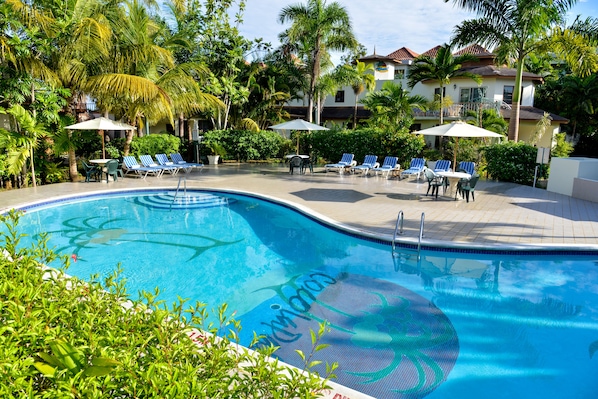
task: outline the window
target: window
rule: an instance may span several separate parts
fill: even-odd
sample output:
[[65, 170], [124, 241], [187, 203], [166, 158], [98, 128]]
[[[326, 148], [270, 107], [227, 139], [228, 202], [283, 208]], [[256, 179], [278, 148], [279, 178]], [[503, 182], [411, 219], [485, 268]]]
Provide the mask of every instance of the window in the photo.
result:
[[487, 88], [483, 87], [478, 87], [474, 88], [462, 88], [460, 91], [460, 102], [462, 103], [477, 102], [481, 102], [484, 98], [486, 96], [486, 92]]
[[505, 85], [503, 89], [503, 102], [507, 103], [508, 104], [512, 104], [512, 99], [514, 90], [514, 86], [509, 86]]
[[[439, 98], [440, 94], [440, 88], [435, 88], [434, 93], [434, 98]], [[447, 97], [446, 96], [446, 87], [443, 87], [443, 98]]]
[[401, 79], [405, 79], [405, 70], [403, 69], [395, 69], [394, 74], [394, 79], [397, 80]]
[[336, 92], [335, 98], [335, 102], [338, 103], [343, 103], [345, 100], [345, 94], [344, 90], [340, 90]]

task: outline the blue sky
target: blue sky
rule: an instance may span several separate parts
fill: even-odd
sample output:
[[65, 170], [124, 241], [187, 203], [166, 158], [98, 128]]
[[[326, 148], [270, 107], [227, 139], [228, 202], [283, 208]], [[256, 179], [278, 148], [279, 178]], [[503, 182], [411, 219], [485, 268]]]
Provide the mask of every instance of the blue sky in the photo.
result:
[[[386, 55], [402, 47], [407, 47], [421, 54], [431, 48], [449, 41], [454, 27], [463, 20], [473, 18], [473, 15], [453, 6], [453, 2], [446, 3], [442, 0], [391, 0], [370, 2], [362, 0], [336, 0], [347, 9], [357, 38], [367, 49], [368, 54], [373, 54], [375, 49], [376, 54]], [[278, 16], [283, 7], [293, 4], [305, 3], [305, 0], [246, 0], [247, 6], [244, 16], [244, 23], [239, 29], [246, 38], [256, 38], [260, 37], [276, 46], [279, 44], [277, 35], [288, 26], [278, 23]], [[577, 15], [598, 17], [598, 0], [585, 0], [578, 2], [571, 12], [571, 18]]]

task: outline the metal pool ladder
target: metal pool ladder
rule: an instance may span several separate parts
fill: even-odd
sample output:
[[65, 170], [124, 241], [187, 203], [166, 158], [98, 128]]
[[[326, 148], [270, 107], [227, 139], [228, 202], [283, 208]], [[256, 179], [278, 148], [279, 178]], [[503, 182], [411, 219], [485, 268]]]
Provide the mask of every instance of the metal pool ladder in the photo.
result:
[[[404, 219], [404, 214], [401, 209], [398, 214], [394, 232], [393, 234], [392, 247], [392, 251], [393, 257], [399, 256], [396, 250], [396, 241], [397, 235], [403, 235], [404, 233], [403, 229]], [[424, 236], [424, 232], [425, 212], [422, 212], [421, 217], [420, 224], [420, 228], [418, 242], [417, 250], [418, 262], [420, 258], [421, 244], [422, 239]]]
[[179, 179], [175, 193], [171, 204], [171, 208], [173, 207], [172, 206], [175, 202], [177, 198], [180, 189], [181, 181], [185, 182], [184, 183], [184, 189], [183, 187], [184, 196], [186, 196], [187, 184], [187, 176], [191, 169], [192, 168], [185, 168], [184, 171], [185, 172], [184, 176], [180, 176]]

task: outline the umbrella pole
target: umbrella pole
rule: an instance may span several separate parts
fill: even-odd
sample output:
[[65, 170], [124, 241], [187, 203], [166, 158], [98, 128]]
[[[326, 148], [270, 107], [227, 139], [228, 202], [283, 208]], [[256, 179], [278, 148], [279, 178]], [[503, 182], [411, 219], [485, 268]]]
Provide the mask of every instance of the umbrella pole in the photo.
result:
[[455, 173], [457, 164], [456, 165], [457, 160], [458, 142], [459, 137], [455, 137], [455, 145], [454, 152], [453, 169], [453, 173], [454, 171]]
[[296, 154], [299, 155], [299, 132], [297, 132], [297, 143]]
[[103, 130], [99, 130], [100, 136], [101, 134], [102, 146], [102, 159], [106, 159], [105, 154], [105, 139], [104, 132]]

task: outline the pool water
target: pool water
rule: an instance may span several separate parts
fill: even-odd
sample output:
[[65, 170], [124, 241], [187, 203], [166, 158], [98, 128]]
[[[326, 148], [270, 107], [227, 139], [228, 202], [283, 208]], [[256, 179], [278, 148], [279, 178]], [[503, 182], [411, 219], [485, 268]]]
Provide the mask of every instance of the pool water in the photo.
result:
[[317, 330], [320, 322], [326, 320], [331, 326], [323, 341], [332, 345], [316, 355], [319, 360], [339, 362], [336, 382], [378, 398], [592, 398], [598, 391], [598, 354], [591, 356], [598, 343], [598, 258], [578, 255], [516, 255], [423, 251], [420, 260], [411, 250], [394, 257], [389, 245], [344, 234], [284, 206], [249, 196], [189, 191], [185, 197], [173, 200], [173, 193], [163, 191], [93, 196], [28, 208], [20, 223], [20, 230], [34, 240], [40, 232], [50, 232], [49, 246], [76, 259], [67, 272], [81, 278], [112, 273], [120, 261], [130, 294], [160, 287], [160, 298], [171, 304], [179, 297], [204, 302], [215, 308], [224, 302], [242, 323], [241, 342], [248, 345], [255, 331], [263, 336], [262, 343], [281, 346], [277, 354], [284, 361], [302, 367], [295, 348], [310, 353], [311, 343], [309, 329]]

